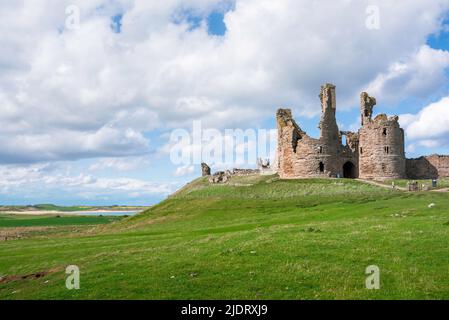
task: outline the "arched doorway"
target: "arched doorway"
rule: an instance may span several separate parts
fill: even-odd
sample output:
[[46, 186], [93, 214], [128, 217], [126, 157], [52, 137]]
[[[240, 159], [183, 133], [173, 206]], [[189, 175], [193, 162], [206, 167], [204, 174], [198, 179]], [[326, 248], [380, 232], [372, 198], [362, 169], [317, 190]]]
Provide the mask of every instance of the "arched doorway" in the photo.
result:
[[356, 168], [354, 164], [352, 162], [348, 161], [343, 166], [343, 177], [346, 178], [353, 179], [357, 178]]

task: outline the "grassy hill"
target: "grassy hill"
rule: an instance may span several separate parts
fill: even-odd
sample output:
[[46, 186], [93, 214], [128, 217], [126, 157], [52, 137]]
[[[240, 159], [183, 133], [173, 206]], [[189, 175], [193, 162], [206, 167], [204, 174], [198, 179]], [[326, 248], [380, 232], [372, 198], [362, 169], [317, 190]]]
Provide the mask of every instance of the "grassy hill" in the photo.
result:
[[[447, 193], [430, 192], [411, 194], [349, 180], [294, 180], [282, 181], [274, 176], [234, 177], [229, 184], [210, 186], [205, 178], [196, 180], [160, 204], [136, 216], [92, 229], [80, 234], [62, 233], [0, 243], [0, 299], [44, 298], [86, 299], [316, 299], [449, 298], [449, 199]], [[65, 288], [65, 267], [72, 264], [78, 265], [81, 271], [81, 291], [70, 291]], [[365, 290], [365, 268], [373, 264], [379, 266], [381, 273], [381, 290]]]

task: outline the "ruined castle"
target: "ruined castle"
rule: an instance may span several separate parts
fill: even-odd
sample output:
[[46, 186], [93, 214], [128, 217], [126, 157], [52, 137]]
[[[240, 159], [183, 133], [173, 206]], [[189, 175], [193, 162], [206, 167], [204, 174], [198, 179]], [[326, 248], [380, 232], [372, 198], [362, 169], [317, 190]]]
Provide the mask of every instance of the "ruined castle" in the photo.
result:
[[[432, 179], [449, 176], [449, 156], [442, 156], [436, 155], [414, 159], [406, 159], [404, 147], [404, 130], [399, 126], [399, 116], [388, 117], [383, 113], [373, 118], [373, 109], [376, 104], [376, 99], [363, 92], [360, 99], [361, 126], [357, 133], [339, 130], [336, 120], [336, 87], [331, 84], [322, 85], [320, 94], [321, 106], [320, 136], [318, 139], [308, 136], [293, 119], [291, 109], [278, 109], [277, 114], [278, 140], [277, 161], [277, 170], [281, 178], [337, 177], [346, 178], [356, 178], [381, 180], [409, 178], [414, 179]], [[347, 142], [343, 143], [344, 136]]]

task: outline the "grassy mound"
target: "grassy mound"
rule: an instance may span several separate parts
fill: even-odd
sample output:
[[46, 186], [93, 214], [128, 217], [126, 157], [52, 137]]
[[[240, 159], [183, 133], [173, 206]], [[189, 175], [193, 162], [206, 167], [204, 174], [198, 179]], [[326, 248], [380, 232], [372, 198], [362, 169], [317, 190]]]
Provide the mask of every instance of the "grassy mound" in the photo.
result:
[[[447, 244], [449, 233], [449, 199], [446, 193], [405, 193], [349, 180], [280, 180], [275, 176], [234, 177], [228, 184], [211, 185], [203, 178], [194, 181], [165, 201], [141, 214], [106, 226], [99, 226], [87, 233], [79, 235], [66, 234], [0, 243], [0, 276], [4, 279], [17, 279], [16, 275], [27, 275], [45, 271], [46, 276], [38, 279], [28, 278], [12, 281], [0, 280], [0, 299], [37, 298], [87, 299], [91, 298], [170, 299], [290, 299], [449, 298], [449, 248]], [[70, 291], [65, 288], [65, 266], [73, 264], [79, 266], [81, 273], [81, 291]], [[365, 288], [365, 268], [373, 264], [379, 266], [381, 273], [381, 289], [372, 291]]]

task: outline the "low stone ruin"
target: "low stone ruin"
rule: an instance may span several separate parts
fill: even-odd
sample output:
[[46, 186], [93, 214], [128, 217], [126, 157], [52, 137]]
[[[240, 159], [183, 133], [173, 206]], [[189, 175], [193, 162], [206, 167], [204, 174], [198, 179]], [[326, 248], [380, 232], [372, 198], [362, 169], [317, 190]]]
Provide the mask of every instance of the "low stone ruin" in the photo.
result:
[[259, 174], [260, 172], [260, 170], [256, 169], [238, 169], [234, 168], [232, 172], [232, 175], [237, 176], [245, 176]]
[[265, 159], [259, 158], [258, 160], [258, 164], [259, 170], [270, 169], [270, 161], [269, 159]]
[[230, 172], [229, 171], [225, 172], [224, 171], [220, 171], [215, 173], [209, 177], [209, 182], [213, 184], [225, 183], [229, 180], [230, 176]]
[[202, 175], [203, 177], [208, 176], [212, 175], [211, 174], [211, 169], [206, 163], [202, 163], [201, 165], [202, 171]]
[[[209, 165], [203, 163], [202, 165], [203, 173], [203, 177], [208, 176], [209, 177], [208, 181], [212, 184], [226, 183], [227, 182], [232, 178], [230, 177], [241, 176], [259, 175], [262, 172], [258, 169], [244, 169], [234, 168], [233, 170], [219, 171], [213, 174], [211, 174]], [[204, 169], [206, 169], [209, 168], [209, 171]]]
[[261, 175], [272, 175], [278, 173], [272, 169], [276, 167], [275, 166], [271, 164], [270, 159], [265, 159], [259, 158], [258, 161], [258, 165], [259, 171]]

